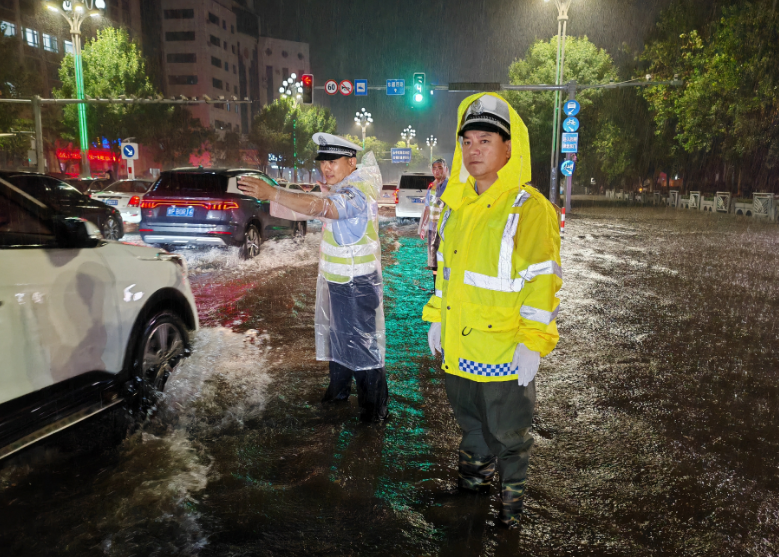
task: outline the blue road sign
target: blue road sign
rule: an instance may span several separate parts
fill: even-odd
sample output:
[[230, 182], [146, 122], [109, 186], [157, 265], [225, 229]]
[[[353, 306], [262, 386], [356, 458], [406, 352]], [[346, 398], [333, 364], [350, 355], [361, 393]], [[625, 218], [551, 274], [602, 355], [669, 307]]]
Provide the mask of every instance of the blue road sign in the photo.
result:
[[354, 92], [354, 96], [368, 96], [368, 83], [367, 79], [355, 79], [354, 84], [355, 87]]
[[561, 165], [561, 173], [565, 176], [569, 177], [573, 175], [575, 169], [576, 163], [572, 160], [565, 160]]
[[134, 157], [135, 153], [135, 149], [133, 145], [125, 144], [122, 149], [124, 154], [125, 158], [130, 159]]
[[410, 163], [412, 156], [412, 152], [411, 148], [391, 148], [391, 159], [392, 163]]
[[563, 110], [566, 116], [576, 116], [579, 112], [581, 108], [580, 104], [575, 100], [567, 100], [563, 106]]
[[578, 141], [579, 133], [562, 133], [561, 150], [562, 153], [578, 153]]
[[570, 117], [563, 121], [563, 128], [565, 132], [573, 133], [578, 131], [580, 124], [577, 118], [573, 117]]
[[393, 96], [394, 95], [401, 96], [405, 95], [405, 79], [388, 79], [386, 87], [387, 95]]

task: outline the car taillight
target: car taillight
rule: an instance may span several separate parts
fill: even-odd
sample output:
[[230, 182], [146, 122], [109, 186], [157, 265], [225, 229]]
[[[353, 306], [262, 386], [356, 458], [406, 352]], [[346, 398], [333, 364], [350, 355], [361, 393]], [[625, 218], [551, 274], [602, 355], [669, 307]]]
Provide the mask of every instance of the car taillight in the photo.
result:
[[130, 200], [128, 204], [129, 207], [138, 207], [140, 204], [140, 197], [138, 196], [133, 196]]
[[399, 203], [398, 193], [399, 191], [397, 188], [394, 192], [394, 203], [397, 204]]
[[198, 202], [171, 200], [144, 200], [140, 202], [140, 207], [144, 209], [153, 209], [159, 206], [173, 206], [196, 207], [202, 207], [208, 210], [227, 210], [238, 209], [239, 207], [238, 202]]

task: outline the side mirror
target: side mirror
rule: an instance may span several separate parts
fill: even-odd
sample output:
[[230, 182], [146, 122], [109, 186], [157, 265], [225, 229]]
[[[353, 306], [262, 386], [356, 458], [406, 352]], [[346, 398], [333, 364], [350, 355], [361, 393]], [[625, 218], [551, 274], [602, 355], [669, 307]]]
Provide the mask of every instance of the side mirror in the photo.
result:
[[103, 239], [102, 234], [98, 227], [91, 222], [77, 217], [67, 217], [58, 215], [54, 219], [54, 227], [58, 245], [64, 248], [72, 248], [79, 249], [96, 247]]

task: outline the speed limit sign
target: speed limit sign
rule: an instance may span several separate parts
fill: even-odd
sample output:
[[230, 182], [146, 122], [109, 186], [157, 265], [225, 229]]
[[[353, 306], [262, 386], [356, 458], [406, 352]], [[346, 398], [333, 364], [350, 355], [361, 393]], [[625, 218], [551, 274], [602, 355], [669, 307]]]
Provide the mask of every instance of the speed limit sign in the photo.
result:
[[325, 84], [325, 89], [326, 93], [330, 95], [334, 95], [337, 94], [338, 90], [338, 83], [334, 80], [328, 80]]

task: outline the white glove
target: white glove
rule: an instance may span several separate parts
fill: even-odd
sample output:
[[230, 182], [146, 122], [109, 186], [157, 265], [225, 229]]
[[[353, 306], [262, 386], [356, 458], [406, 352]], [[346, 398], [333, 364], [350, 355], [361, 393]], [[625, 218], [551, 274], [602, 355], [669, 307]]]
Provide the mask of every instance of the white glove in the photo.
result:
[[428, 341], [432, 356], [436, 356], [436, 351], [442, 353], [441, 338], [441, 322], [435, 322], [431, 324], [428, 334]]
[[529, 349], [525, 345], [521, 343], [517, 345], [510, 367], [510, 370], [517, 373], [519, 385], [526, 387], [534, 378], [540, 365], [540, 353]]

